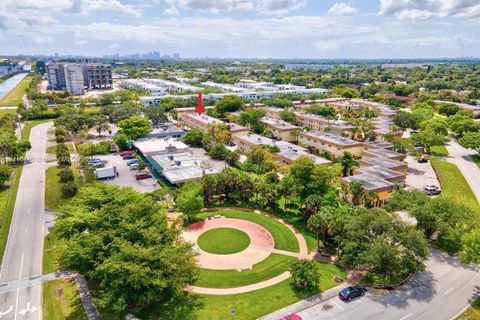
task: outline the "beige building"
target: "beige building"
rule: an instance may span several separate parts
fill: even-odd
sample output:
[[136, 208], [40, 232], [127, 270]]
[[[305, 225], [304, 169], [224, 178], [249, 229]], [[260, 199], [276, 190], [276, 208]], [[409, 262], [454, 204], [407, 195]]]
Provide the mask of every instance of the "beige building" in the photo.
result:
[[342, 120], [336, 120], [328, 119], [322, 116], [312, 114], [308, 114], [296, 112], [296, 121], [298, 125], [304, 127], [308, 127], [314, 130], [323, 131], [327, 130], [337, 135], [349, 136], [350, 138], [353, 134], [354, 127], [347, 122]]
[[[342, 178], [341, 181], [342, 184], [348, 186], [353, 183], [356, 182], [360, 183], [363, 187], [363, 192], [366, 194], [370, 194], [373, 196], [370, 200], [373, 207], [381, 207], [390, 199], [394, 196], [397, 190], [397, 186], [393, 183], [378, 177], [374, 175], [366, 174], [360, 174]], [[350, 193], [347, 197], [347, 201], [352, 202], [352, 197]], [[362, 199], [359, 202], [364, 204], [367, 202], [366, 197]]]
[[273, 147], [278, 147], [279, 152], [275, 154], [277, 161], [284, 165], [289, 165], [302, 156], [306, 156], [313, 160], [315, 164], [326, 165], [330, 165], [333, 163], [326, 159], [310, 154], [306, 149], [291, 143], [283, 141], [276, 141], [266, 137], [261, 136], [257, 134], [245, 134], [234, 136], [232, 139], [236, 146], [244, 153], [254, 146], [258, 146], [265, 145]]
[[408, 166], [405, 162], [401, 161], [392, 160], [387, 158], [381, 157], [375, 157], [371, 158], [365, 157], [363, 158], [358, 160], [358, 164], [359, 163], [361, 167], [368, 167], [379, 166], [385, 168], [405, 174], [407, 174], [408, 170]]
[[273, 118], [264, 117], [259, 121], [264, 124], [266, 128], [270, 129], [273, 135], [277, 138], [285, 141], [289, 141], [289, 142], [298, 140], [298, 134], [302, 127], [297, 126], [285, 121]]
[[197, 128], [203, 131], [207, 131], [209, 126], [212, 125], [217, 124], [221, 124], [224, 122], [222, 121], [217, 119], [209, 116], [207, 115], [199, 115], [196, 113], [192, 113], [186, 112], [184, 113], [178, 114], [178, 117], [181, 122], [185, 125], [191, 128]]
[[324, 151], [328, 151], [336, 158], [340, 156], [345, 152], [350, 152], [354, 156], [358, 158], [361, 157], [363, 150], [363, 143], [347, 138], [342, 137], [334, 134], [320, 131], [311, 131], [307, 132], [302, 132], [299, 137], [299, 143], [310, 148], [317, 150], [320, 152]]
[[396, 152], [388, 149], [364, 149], [363, 154], [363, 158], [370, 158], [381, 157], [393, 160], [400, 161], [404, 161], [406, 155], [401, 153]]

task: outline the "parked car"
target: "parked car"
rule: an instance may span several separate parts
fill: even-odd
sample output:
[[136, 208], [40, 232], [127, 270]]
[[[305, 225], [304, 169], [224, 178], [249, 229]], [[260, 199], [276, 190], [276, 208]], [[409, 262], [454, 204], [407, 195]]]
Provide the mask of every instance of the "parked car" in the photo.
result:
[[339, 298], [344, 301], [349, 301], [353, 299], [358, 297], [363, 296], [366, 290], [364, 287], [356, 286], [352, 286], [344, 289], [339, 292]]
[[124, 156], [121, 158], [124, 160], [128, 160], [135, 159], [135, 156], [132, 154]]
[[302, 317], [296, 314], [292, 314], [288, 315], [284, 317], [280, 318], [280, 320], [302, 320]]
[[138, 168], [139, 164], [138, 163], [134, 163], [129, 166], [130, 168], [130, 170], [136, 170]]
[[431, 196], [434, 195], [439, 195], [441, 193], [441, 189], [437, 186], [433, 185], [427, 185], [424, 188], [424, 192], [425, 190], [426, 194]]
[[98, 159], [94, 158], [96, 159], [89, 159], [88, 162], [88, 166], [91, 167], [95, 168], [102, 167], [104, 164], [102, 160]]
[[122, 151], [118, 154], [122, 157], [124, 157], [129, 155], [133, 155], [133, 152], [131, 151]]
[[428, 159], [424, 157], [420, 157], [418, 160], [418, 163], [428, 163]]
[[141, 180], [151, 178], [151, 174], [147, 172], [138, 172], [140, 173], [136, 173], [135, 176], [136, 180]]
[[141, 161], [138, 159], [131, 159], [133, 160], [129, 160], [127, 163], [128, 166], [129, 164], [129, 166], [133, 164], [137, 164]]

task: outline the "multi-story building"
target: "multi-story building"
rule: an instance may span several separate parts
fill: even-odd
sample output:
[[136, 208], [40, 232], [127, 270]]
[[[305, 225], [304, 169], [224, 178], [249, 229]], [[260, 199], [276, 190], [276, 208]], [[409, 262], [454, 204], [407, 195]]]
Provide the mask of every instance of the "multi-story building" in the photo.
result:
[[[391, 199], [396, 192], [397, 188], [396, 184], [393, 183], [378, 177], [379, 176], [368, 174], [358, 174], [351, 176], [342, 178], [341, 181], [343, 185], [348, 186], [355, 182], [360, 183], [363, 187], [363, 192], [366, 194], [371, 194], [372, 196], [371, 201], [370, 199], [372, 207], [381, 207], [390, 199]], [[353, 202], [352, 195], [353, 194], [347, 193], [346, 196], [348, 202]], [[365, 198], [360, 200], [361, 203], [365, 203], [368, 201]]]
[[111, 66], [106, 64], [94, 63], [79, 64], [77, 63], [51, 62], [46, 63], [46, 69], [49, 82], [49, 89], [54, 90], [68, 90], [73, 95], [79, 95], [83, 94], [85, 88], [90, 89], [111, 89], [113, 84]]
[[93, 89], [111, 89], [113, 85], [112, 72], [111, 66], [107, 64], [99, 63], [87, 63], [83, 65], [84, 79], [84, 84], [86, 88]]
[[298, 140], [298, 134], [301, 128], [301, 127], [297, 126], [285, 121], [273, 118], [268, 117], [264, 117], [259, 120], [263, 124], [272, 132], [273, 136], [279, 139], [286, 141], [294, 141]]
[[248, 133], [249, 129], [240, 125], [233, 123], [226, 123], [220, 120], [209, 116], [204, 114], [199, 116], [197, 112], [182, 112], [178, 113], [178, 117], [181, 122], [188, 127], [193, 128], [197, 128], [203, 131], [207, 131], [211, 125], [220, 124], [224, 124], [229, 127], [230, 133], [231, 131], [232, 136]]
[[288, 142], [282, 141], [276, 141], [266, 137], [256, 134], [241, 134], [233, 137], [233, 141], [240, 151], [245, 152], [249, 151], [254, 146], [259, 146], [263, 145], [272, 147], [276, 147], [280, 150], [274, 154], [277, 161], [284, 165], [289, 165], [302, 156], [306, 156], [313, 160], [315, 164], [330, 165], [333, 163], [328, 160], [311, 154], [304, 148]]
[[351, 137], [353, 133], [354, 127], [347, 122], [342, 120], [329, 119], [325, 117], [318, 115], [302, 113], [297, 112], [296, 114], [295, 112], [297, 124], [303, 127], [308, 127], [314, 130], [324, 131], [327, 130], [337, 135], [347, 136]]
[[79, 64], [69, 63], [64, 65], [64, 69], [66, 85], [67, 90], [69, 91], [71, 95], [82, 95], [84, 91], [84, 80], [82, 67], [83, 66]]
[[363, 143], [361, 142], [346, 138], [330, 133], [319, 131], [309, 131], [300, 133], [299, 139], [299, 143], [303, 145], [316, 150], [320, 152], [325, 151], [329, 152], [336, 158], [341, 156], [345, 152], [349, 152], [355, 157], [360, 158], [362, 154], [363, 150]]
[[405, 162], [401, 161], [392, 160], [387, 158], [381, 157], [364, 157], [364, 158], [357, 160], [361, 167], [372, 167], [377, 166], [399, 172], [405, 174], [407, 174], [408, 170], [408, 166]]

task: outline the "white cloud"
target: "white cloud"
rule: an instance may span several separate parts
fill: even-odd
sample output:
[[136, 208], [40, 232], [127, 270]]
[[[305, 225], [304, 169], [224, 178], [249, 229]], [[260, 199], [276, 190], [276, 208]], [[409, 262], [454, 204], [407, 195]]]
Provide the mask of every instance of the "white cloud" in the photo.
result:
[[306, 1], [302, 0], [259, 0], [258, 7], [261, 13], [269, 15], [284, 15], [290, 12], [300, 9], [306, 5]]
[[400, 19], [425, 19], [433, 17], [453, 17], [476, 18], [480, 18], [480, 0], [380, 0], [380, 7], [378, 15], [392, 15], [396, 16]]
[[166, 8], [163, 12], [165, 14], [169, 16], [178, 16], [180, 14], [178, 10], [174, 5], [170, 5], [170, 6]]
[[[209, 12], [215, 14], [227, 12], [231, 12], [248, 11], [253, 9], [253, 0], [177, 0], [179, 6], [183, 8], [202, 11]], [[173, 2], [172, 0], [168, 2]]]
[[347, 3], [339, 2], [340, 3], [335, 3], [328, 11], [328, 15], [332, 16], [336, 16], [353, 15], [357, 13], [357, 9]]

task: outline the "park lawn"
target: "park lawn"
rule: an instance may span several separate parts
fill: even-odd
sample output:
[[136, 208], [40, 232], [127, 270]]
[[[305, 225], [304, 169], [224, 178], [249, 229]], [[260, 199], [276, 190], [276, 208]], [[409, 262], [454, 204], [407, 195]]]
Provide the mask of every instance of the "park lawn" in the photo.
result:
[[250, 239], [248, 235], [244, 232], [237, 229], [229, 228], [216, 228], [207, 231], [201, 234], [197, 241], [198, 246], [204, 251], [209, 253], [221, 255], [224, 254], [230, 254], [237, 253], [246, 249], [250, 244]]
[[213, 288], [231, 288], [248, 285], [267, 280], [276, 277], [289, 269], [289, 266], [298, 258], [277, 254], [271, 254], [268, 258], [254, 265], [252, 269], [240, 272], [235, 270], [222, 270], [200, 269], [198, 279], [195, 283], [195, 286]]
[[26, 76], [18, 85], [9, 92], [1, 99], [0, 100], [0, 106], [16, 106], [21, 103], [23, 102], [22, 98], [30, 84], [32, 80], [32, 76]]
[[[51, 146], [46, 149], [46, 153], [51, 154], [56, 154], [56, 151], [57, 147], [58, 146], [54, 145], [52, 146]], [[68, 142], [66, 142], [65, 145], [66, 145], [68, 150], [70, 153], [74, 153], [74, 148], [72, 143]]]
[[[346, 276], [345, 271], [336, 265], [330, 264], [318, 263], [318, 270], [321, 275], [320, 284], [318, 288], [309, 292], [303, 292], [298, 290], [292, 286], [292, 280], [288, 279], [280, 283], [270, 287], [246, 293], [231, 295], [202, 295], [192, 294], [193, 300], [192, 305], [178, 304], [171, 303], [168, 307], [164, 304], [154, 304], [142, 311], [136, 314], [140, 319], [190, 320], [222, 320], [231, 318], [231, 310], [235, 307], [235, 319], [246, 320], [253, 320], [321, 292], [339, 285], [332, 279], [335, 275], [345, 278]], [[101, 310], [102, 318], [106, 320], [120, 319], [121, 315], [112, 313], [105, 310]]]
[[474, 154], [476, 155], [472, 155], [471, 158], [476, 165], [480, 168], [480, 154]]
[[238, 218], [256, 223], [262, 226], [270, 232], [274, 239], [276, 249], [294, 252], [300, 252], [299, 244], [295, 236], [285, 225], [265, 215], [251, 212], [236, 210], [216, 210], [214, 211], [206, 211], [197, 215], [198, 219], [203, 220], [210, 216], [218, 215], [222, 215], [228, 218]]
[[445, 146], [432, 146], [430, 149], [431, 152], [434, 156], [445, 157], [449, 155], [448, 151]]
[[66, 319], [73, 320], [86, 320], [88, 319], [86, 315], [75, 284], [74, 282], [70, 282], [63, 280], [54, 280], [44, 284], [43, 297], [43, 318], [50, 320], [62, 320]]
[[439, 160], [434, 157], [431, 158], [431, 163], [438, 179], [441, 185], [443, 195], [455, 199], [458, 203], [462, 203], [470, 207], [474, 210], [480, 213], [480, 206], [468, 183], [456, 165], [445, 161]]
[[455, 320], [480, 320], [480, 298], [473, 303], [471, 307], [470, 307]]

